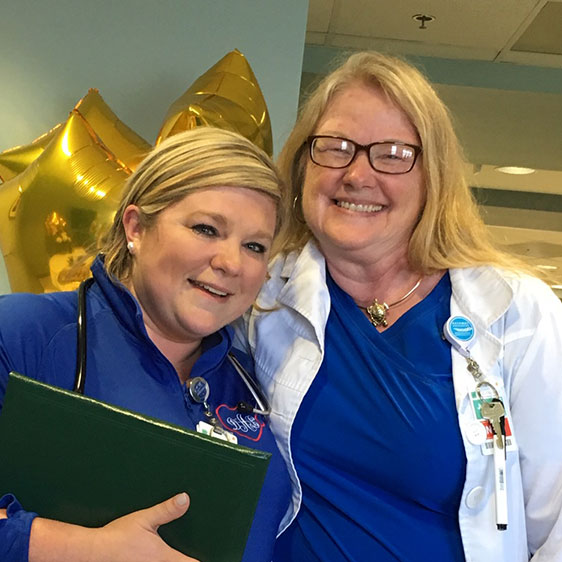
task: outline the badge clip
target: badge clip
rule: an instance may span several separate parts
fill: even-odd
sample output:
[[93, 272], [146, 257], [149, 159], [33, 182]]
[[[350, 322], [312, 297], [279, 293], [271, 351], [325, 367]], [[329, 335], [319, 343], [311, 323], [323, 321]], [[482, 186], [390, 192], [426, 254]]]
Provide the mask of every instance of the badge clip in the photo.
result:
[[443, 328], [443, 334], [445, 338], [453, 347], [456, 350], [465, 357], [470, 357], [469, 350], [475, 340], [475, 331], [474, 324], [467, 318], [463, 316], [455, 316], [448, 319]]

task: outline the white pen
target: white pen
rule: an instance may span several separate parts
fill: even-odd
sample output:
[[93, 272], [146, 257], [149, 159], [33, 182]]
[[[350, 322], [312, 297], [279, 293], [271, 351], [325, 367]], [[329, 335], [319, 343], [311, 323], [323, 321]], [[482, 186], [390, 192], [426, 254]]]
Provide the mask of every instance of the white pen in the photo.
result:
[[[494, 436], [494, 448], [493, 448], [495, 484], [496, 514], [496, 524], [498, 530], [506, 530], [508, 522], [507, 497], [506, 460], [506, 443], [502, 431], [498, 436]], [[498, 438], [502, 443], [502, 449], [498, 446], [497, 442]]]
[[501, 400], [495, 399], [482, 403], [481, 410], [482, 416], [490, 421], [494, 433], [493, 444], [494, 478], [495, 490], [496, 524], [498, 530], [506, 530], [508, 522], [507, 495], [506, 460], [505, 417], [505, 409]]

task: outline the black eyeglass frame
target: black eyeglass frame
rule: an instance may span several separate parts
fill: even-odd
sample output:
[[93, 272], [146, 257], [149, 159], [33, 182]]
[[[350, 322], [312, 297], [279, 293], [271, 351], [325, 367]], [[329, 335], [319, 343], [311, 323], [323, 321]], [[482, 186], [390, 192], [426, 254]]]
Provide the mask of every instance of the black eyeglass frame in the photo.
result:
[[[409, 173], [414, 167], [418, 157], [423, 151], [422, 147], [412, 144], [400, 141], [379, 141], [371, 143], [367, 145], [363, 145], [347, 138], [329, 135], [311, 135], [305, 140], [309, 148], [308, 152], [312, 162], [319, 166], [332, 169], [342, 169], [351, 165], [359, 153], [364, 151], [367, 155], [367, 159], [372, 169], [380, 173], [395, 175], [399, 175]], [[371, 147], [385, 144], [393, 144], [399, 146], [405, 146], [411, 148], [414, 152], [414, 156], [411, 167], [407, 170], [402, 172], [393, 172], [377, 169], [371, 160], [370, 153]], [[342, 140], [351, 143], [354, 147], [355, 151], [350, 160], [347, 164], [340, 166], [330, 166], [321, 164], [314, 160], [313, 153], [313, 149], [314, 141], [320, 138], [328, 138]]]

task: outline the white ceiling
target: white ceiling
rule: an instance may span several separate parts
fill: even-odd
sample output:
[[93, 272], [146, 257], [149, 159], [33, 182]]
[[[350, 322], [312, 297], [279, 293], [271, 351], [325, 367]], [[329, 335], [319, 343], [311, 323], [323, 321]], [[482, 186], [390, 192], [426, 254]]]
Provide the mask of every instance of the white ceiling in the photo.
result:
[[[373, 49], [419, 59], [442, 70], [440, 80], [433, 80], [440, 95], [451, 110], [470, 164], [468, 169], [473, 186], [485, 189], [479, 191], [486, 202], [482, 212], [496, 241], [533, 264], [559, 268], [551, 271], [553, 283], [562, 285], [562, 0], [310, 0], [303, 77], [303, 89], [328, 69], [327, 60], [352, 50]], [[494, 169], [501, 165], [516, 165], [535, 168], [536, 173], [526, 176], [508, 176]], [[435, 17], [420, 30], [421, 21], [412, 18], [421, 14]], [[446, 79], [449, 71], [455, 78]]]
[[[503, 61], [533, 65], [561, 67], [562, 43], [561, 27], [562, 9], [560, 0], [340, 0], [310, 0], [307, 30], [307, 43], [362, 49], [373, 48], [395, 49], [401, 53], [439, 57], [494, 61]], [[420, 29], [420, 23], [411, 17], [421, 13], [436, 17], [435, 21], [426, 24], [426, 29]]]

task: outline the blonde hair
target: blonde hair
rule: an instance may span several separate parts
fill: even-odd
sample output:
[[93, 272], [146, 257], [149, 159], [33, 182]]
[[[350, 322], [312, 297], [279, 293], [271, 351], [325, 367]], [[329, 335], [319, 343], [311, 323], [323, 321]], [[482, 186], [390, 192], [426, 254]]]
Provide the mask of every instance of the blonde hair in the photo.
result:
[[276, 233], [283, 221], [286, 192], [276, 168], [265, 152], [237, 133], [219, 129], [201, 127], [171, 136], [152, 150], [127, 180], [113, 223], [103, 241], [101, 251], [105, 256], [105, 266], [108, 273], [122, 282], [131, 274], [132, 259], [127, 247], [127, 240], [122, 222], [125, 209], [130, 205], [138, 206], [141, 213], [141, 225], [150, 229], [160, 212], [182, 199], [194, 190], [216, 186], [229, 186], [257, 190], [272, 197], [277, 203]]
[[305, 169], [308, 156], [306, 140], [314, 132], [333, 97], [354, 83], [381, 89], [408, 117], [418, 133], [423, 151], [422, 156], [423, 176], [426, 193], [426, 203], [410, 239], [408, 254], [410, 266], [424, 274], [437, 270], [487, 264], [497, 265], [513, 270], [530, 270], [522, 262], [496, 249], [493, 245], [466, 180], [463, 153], [447, 109], [425, 77], [415, 68], [401, 59], [373, 52], [361, 52], [351, 56], [340, 66], [322, 80], [303, 106], [296, 124], [279, 156], [278, 165], [288, 183], [290, 200], [298, 204], [288, 222], [280, 244], [284, 252], [299, 249], [313, 236], [303, 220], [299, 202], [305, 178]]

